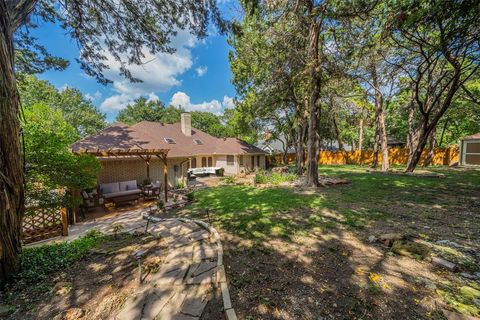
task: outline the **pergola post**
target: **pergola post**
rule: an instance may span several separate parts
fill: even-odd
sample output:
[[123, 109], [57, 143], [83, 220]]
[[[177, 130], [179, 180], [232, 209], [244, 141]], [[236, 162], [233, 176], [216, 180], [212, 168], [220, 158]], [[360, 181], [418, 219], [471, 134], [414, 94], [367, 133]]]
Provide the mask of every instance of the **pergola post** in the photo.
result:
[[166, 155], [161, 156], [159, 155], [156, 156], [160, 159], [161, 159], [164, 165], [163, 169], [164, 173], [164, 194], [165, 204], [168, 200], [168, 173], [167, 160]]
[[149, 177], [150, 172], [149, 168], [149, 164], [150, 158], [154, 155], [161, 159], [164, 164], [164, 181], [165, 189], [164, 187], [165, 203], [168, 199], [168, 178], [167, 161], [167, 157], [168, 149], [114, 149], [100, 150], [98, 149], [94, 150], [82, 149], [77, 151], [73, 151], [74, 154], [89, 154], [93, 155], [97, 157], [125, 157], [138, 156], [144, 160], [147, 164], [147, 177]]
[[151, 156], [149, 155], [145, 156], [145, 157], [141, 155], [139, 155], [140, 158], [146, 162], [146, 170], [147, 178], [150, 179], [150, 162]]

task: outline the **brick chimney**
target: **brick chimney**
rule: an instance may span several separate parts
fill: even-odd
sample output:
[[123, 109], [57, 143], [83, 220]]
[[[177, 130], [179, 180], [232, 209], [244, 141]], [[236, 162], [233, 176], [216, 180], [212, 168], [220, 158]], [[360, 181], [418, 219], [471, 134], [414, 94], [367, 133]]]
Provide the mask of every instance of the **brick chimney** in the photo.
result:
[[192, 127], [191, 126], [191, 114], [189, 113], [182, 113], [181, 116], [181, 129], [184, 135], [189, 136], [191, 136]]

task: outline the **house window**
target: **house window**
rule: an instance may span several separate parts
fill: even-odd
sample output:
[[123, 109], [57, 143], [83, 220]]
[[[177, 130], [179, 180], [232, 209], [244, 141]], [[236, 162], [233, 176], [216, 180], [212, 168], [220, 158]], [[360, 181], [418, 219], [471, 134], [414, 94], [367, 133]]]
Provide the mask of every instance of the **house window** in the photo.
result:
[[213, 161], [212, 157], [208, 157], [208, 167], [212, 167], [213, 165]]
[[240, 155], [239, 158], [239, 165], [242, 166], [244, 165], [244, 162], [243, 155]]
[[202, 157], [201, 164], [202, 162], [202, 167], [206, 167], [207, 166], [207, 162], [206, 157]]
[[227, 165], [234, 165], [234, 155], [227, 155]]
[[202, 141], [198, 139], [194, 139], [194, 143], [197, 145], [203, 145], [203, 142]]
[[176, 144], [175, 140], [172, 138], [170, 138], [166, 137], [165, 139], [164, 137], [165, 142], [169, 144]]
[[191, 162], [191, 168], [196, 168], [196, 158], [192, 158], [190, 162]]
[[257, 167], [260, 167], [260, 157], [258, 154], [257, 159]]

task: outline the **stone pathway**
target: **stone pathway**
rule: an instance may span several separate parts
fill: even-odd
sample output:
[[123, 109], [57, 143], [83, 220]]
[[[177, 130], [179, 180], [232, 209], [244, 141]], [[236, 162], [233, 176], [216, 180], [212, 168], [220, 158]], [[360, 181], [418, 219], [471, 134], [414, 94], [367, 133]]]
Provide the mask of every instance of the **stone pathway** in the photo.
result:
[[[49, 240], [48, 243], [71, 241], [83, 235], [91, 229], [95, 229], [105, 233], [113, 233], [112, 225], [119, 224], [123, 226], [122, 232], [147, 232], [165, 240], [168, 244], [168, 250], [159, 271], [155, 273], [148, 274], [137, 291], [128, 298], [122, 310], [116, 315], [115, 319], [122, 320], [144, 319], [179, 320], [191, 320], [200, 319], [206, 305], [213, 295], [213, 289], [220, 288], [226, 320], [236, 320], [237, 318], [230, 299], [223, 262], [223, 250], [218, 232], [211, 226], [201, 221], [178, 218], [163, 219], [153, 218], [147, 224], [144, 207], [120, 213], [108, 218], [79, 223], [69, 228], [69, 236]], [[43, 242], [32, 245], [41, 245], [48, 242]], [[158, 255], [165, 256], [165, 250]], [[147, 255], [144, 259], [154, 258]]]
[[150, 222], [147, 232], [162, 237], [168, 244], [168, 252], [158, 272], [149, 275], [145, 278], [141, 287], [131, 296], [127, 300], [123, 308], [115, 318], [119, 320], [142, 319], [189, 319], [193, 320], [200, 318], [208, 301], [211, 299], [215, 288], [221, 288], [226, 318], [230, 320], [237, 319], [231, 305], [223, 262], [223, 251], [219, 235], [217, 231], [203, 222], [184, 219], [156, 219]]

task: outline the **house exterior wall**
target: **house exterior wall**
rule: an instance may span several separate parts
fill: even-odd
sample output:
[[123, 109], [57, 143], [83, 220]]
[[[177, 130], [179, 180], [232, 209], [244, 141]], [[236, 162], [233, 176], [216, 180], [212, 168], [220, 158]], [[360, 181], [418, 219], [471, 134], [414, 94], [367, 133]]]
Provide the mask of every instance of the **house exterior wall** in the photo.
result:
[[[249, 171], [260, 168], [265, 170], [266, 166], [266, 158], [264, 154], [258, 155], [245, 154], [243, 155], [234, 155], [234, 165], [227, 165], [227, 155], [216, 155], [216, 166], [221, 167], [225, 169], [225, 173], [230, 174], [237, 174], [243, 171]], [[253, 158], [253, 167], [252, 164], [252, 156]]]
[[[138, 158], [124, 158], [120, 159], [100, 159], [102, 168], [98, 177], [98, 183], [106, 183], [132, 180], [136, 180], [138, 184], [142, 184], [147, 175], [147, 167], [146, 162]], [[234, 161], [233, 165], [227, 164], [227, 155], [196, 156], [196, 167], [202, 167], [202, 158], [206, 157], [207, 166], [209, 166], [208, 161], [208, 157], [212, 157], [212, 166], [224, 168], [226, 174], [237, 174], [243, 171], [252, 171], [251, 162], [252, 155], [234, 155]], [[177, 185], [179, 180], [185, 179], [189, 165], [187, 158], [171, 158], [167, 159], [169, 188]], [[163, 163], [160, 159], [151, 157], [149, 173], [151, 181], [159, 181], [163, 184], [164, 179], [163, 174]], [[265, 169], [266, 162], [265, 155], [253, 155], [254, 159], [254, 165], [253, 169], [260, 168]], [[260, 166], [257, 165], [257, 157], [260, 157]], [[240, 157], [243, 157], [243, 165], [240, 165]]]
[[227, 155], [216, 155], [215, 158], [216, 167], [224, 168], [226, 174], [236, 174], [239, 172], [237, 156], [234, 156], [234, 160], [233, 165], [229, 165], [227, 162]]
[[[102, 167], [98, 177], [98, 183], [106, 183], [132, 180], [136, 180], [138, 184], [142, 184], [144, 179], [147, 177], [147, 169], [146, 162], [140, 159], [136, 159], [102, 159], [100, 160]], [[186, 158], [174, 158], [172, 159], [167, 159], [168, 173], [168, 179], [169, 187], [173, 187], [177, 185], [178, 181], [186, 177], [186, 173], [187, 167], [185, 162]], [[153, 181], [159, 181], [163, 184], [164, 179], [163, 168], [164, 166], [162, 161], [157, 158], [152, 158], [150, 161], [150, 179]], [[175, 165], [177, 165], [177, 171], [175, 171]]]

